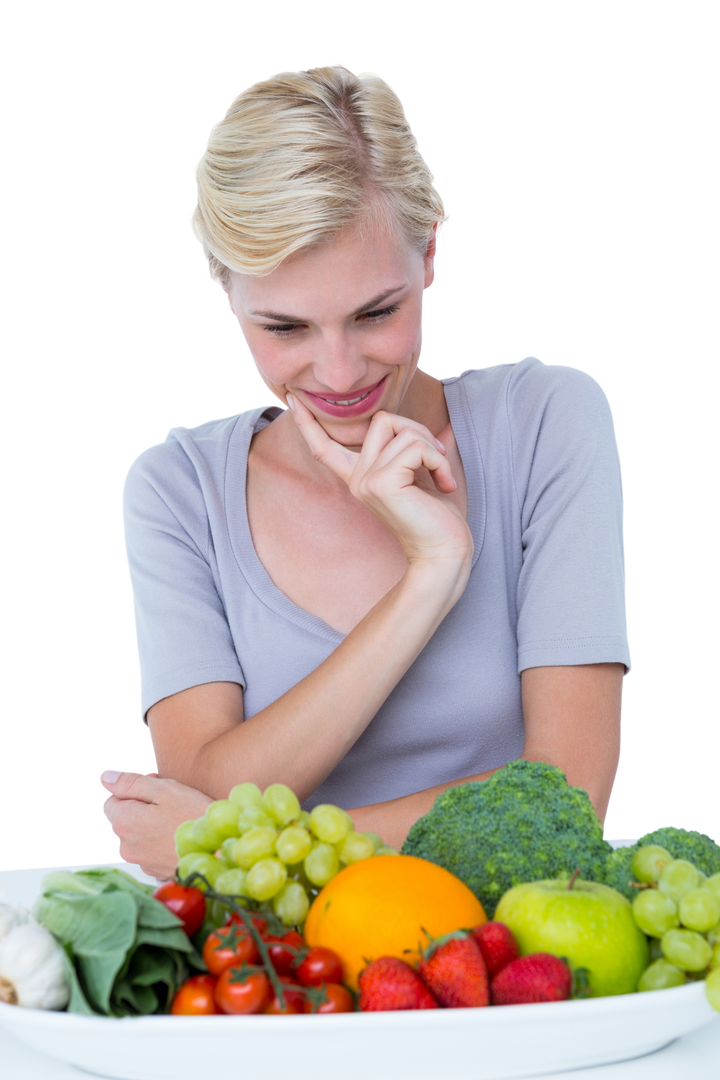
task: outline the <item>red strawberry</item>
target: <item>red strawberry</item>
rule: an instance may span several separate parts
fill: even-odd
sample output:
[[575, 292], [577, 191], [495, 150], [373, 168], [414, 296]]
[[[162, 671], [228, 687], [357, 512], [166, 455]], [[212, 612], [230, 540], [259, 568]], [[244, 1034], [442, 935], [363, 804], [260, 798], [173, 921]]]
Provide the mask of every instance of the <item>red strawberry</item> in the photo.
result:
[[360, 1011], [376, 1011], [438, 1008], [438, 1004], [415, 970], [401, 959], [386, 956], [374, 960], [361, 972], [358, 980], [360, 993], [359, 1002]]
[[519, 957], [519, 947], [513, 934], [505, 924], [495, 921], [491, 921], [474, 928], [471, 932], [473, 937], [478, 944], [487, 968], [488, 975], [491, 980], [506, 965]]
[[434, 940], [424, 952], [418, 967], [419, 975], [441, 1004], [446, 1007], [461, 1008], [487, 1006], [489, 1002], [489, 988], [486, 968], [480, 948], [472, 935], [463, 931], [458, 931]]
[[491, 984], [493, 1005], [506, 1005], [567, 1000], [571, 992], [571, 973], [567, 963], [548, 953], [535, 953], [516, 959], [506, 966], [496, 975]]

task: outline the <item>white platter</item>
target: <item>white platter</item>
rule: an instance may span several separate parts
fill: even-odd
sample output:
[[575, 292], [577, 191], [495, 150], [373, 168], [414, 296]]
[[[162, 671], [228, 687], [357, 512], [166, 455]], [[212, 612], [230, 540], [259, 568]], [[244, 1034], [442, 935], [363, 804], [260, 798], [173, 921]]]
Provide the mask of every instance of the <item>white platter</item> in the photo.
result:
[[[718, 1017], [707, 1001], [702, 982], [674, 989], [591, 1000], [478, 1009], [399, 1012], [321, 1016], [181, 1017], [164, 1016], [117, 1020], [26, 1009], [0, 1004], [0, 1025], [16, 1038], [41, 1053], [98, 1075], [123, 1080], [198, 1080], [199, 1076], [226, 1075], [230, 1066], [233, 1079], [292, 1080], [454, 1080], [504, 1080], [628, 1060], [652, 1052]], [[43, 870], [0, 873], [5, 902], [31, 904], [38, 892]]]

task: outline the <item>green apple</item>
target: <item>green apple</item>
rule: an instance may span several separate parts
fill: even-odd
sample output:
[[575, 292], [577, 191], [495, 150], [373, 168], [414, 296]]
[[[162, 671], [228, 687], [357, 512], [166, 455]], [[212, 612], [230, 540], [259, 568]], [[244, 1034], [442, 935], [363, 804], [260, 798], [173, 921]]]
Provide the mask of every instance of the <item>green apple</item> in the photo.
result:
[[645, 934], [635, 924], [631, 904], [616, 890], [596, 882], [551, 880], [526, 883], [512, 888], [501, 898], [493, 918], [507, 925], [516, 937], [522, 955], [539, 952], [546, 952], [568, 959], [574, 968], [587, 968], [590, 985], [596, 997], [635, 992], [640, 976], [649, 963], [648, 944]]

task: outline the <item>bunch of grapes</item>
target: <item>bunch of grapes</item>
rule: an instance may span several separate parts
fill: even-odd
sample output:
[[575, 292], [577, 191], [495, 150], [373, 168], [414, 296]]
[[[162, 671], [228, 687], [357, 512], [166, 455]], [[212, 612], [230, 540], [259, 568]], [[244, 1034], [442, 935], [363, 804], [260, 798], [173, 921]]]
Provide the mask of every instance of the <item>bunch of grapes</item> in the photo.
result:
[[652, 961], [639, 979], [638, 990], [643, 991], [679, 986], [692, 979], [705, 978], [707, 995], [711, 1005], [720, 1012], [720, 872], [708, 878], [687, 860], [675, 859], [661, 846], [647, 845], [638, 849], [633, 858], [632, 870], [640, 889], [633, 903], [633, 913], [637, 926], [649, 936]]
[[235, 785], [227, 799], [212, 803], [202, 818], [180, 824], [174, 836], [178, 860], [177, 874], [181, 881], [193, 873], [201, 873], [216, 892], [257, 903], [271, 903], [276, 914], [285, 925], [301, 925], [308, 911], [311, 899], [345, 866], [376, 855], [398, 854], [372, 832], [356, 833], [351, 817], [341, 808], [328, 804], [317, 805], [310, 813], [302, 810], [298, 799], [290, 788], [282, 784], [272, 784], [263, 792], [253, 782]]

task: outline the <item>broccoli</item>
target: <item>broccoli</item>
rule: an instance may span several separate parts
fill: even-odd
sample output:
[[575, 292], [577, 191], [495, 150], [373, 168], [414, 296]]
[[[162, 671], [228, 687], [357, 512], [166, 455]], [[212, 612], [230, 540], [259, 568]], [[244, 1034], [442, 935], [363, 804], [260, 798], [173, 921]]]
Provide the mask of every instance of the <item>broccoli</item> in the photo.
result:
[[432, 809], [412, 826], [401, 852], [430, 860], [458, 876], [480, 900], [488, 918], [492, 918], [498, 901], [509, 888], [524, 882], [570, 876], [578, 866], [587, 880], [600, 880], [611, 846], [603, 840], [602, 827], [586, 792], [568, 784], [561, 770], [543, 762], [515, 760], [496, 772], [488, 780], [449, 788], [437, 798]]
[[597, 879], [616, 889], [631, 900], [637, 895], [636, 890], [630, 887], [630, 882], [634, 880], [632, 869], [632, 859], [638, 848], [648, 844], [655, 844], [665, 848], [675, 859], [684, 859], [690, 862], [708, 877], [720, 872], [720, 847], [708, 836], [697, 832], [671, 827], [664, 827], [644, 836], [634, 845], [619, 848], [610, 853], [607, 859], [603, 878]]

